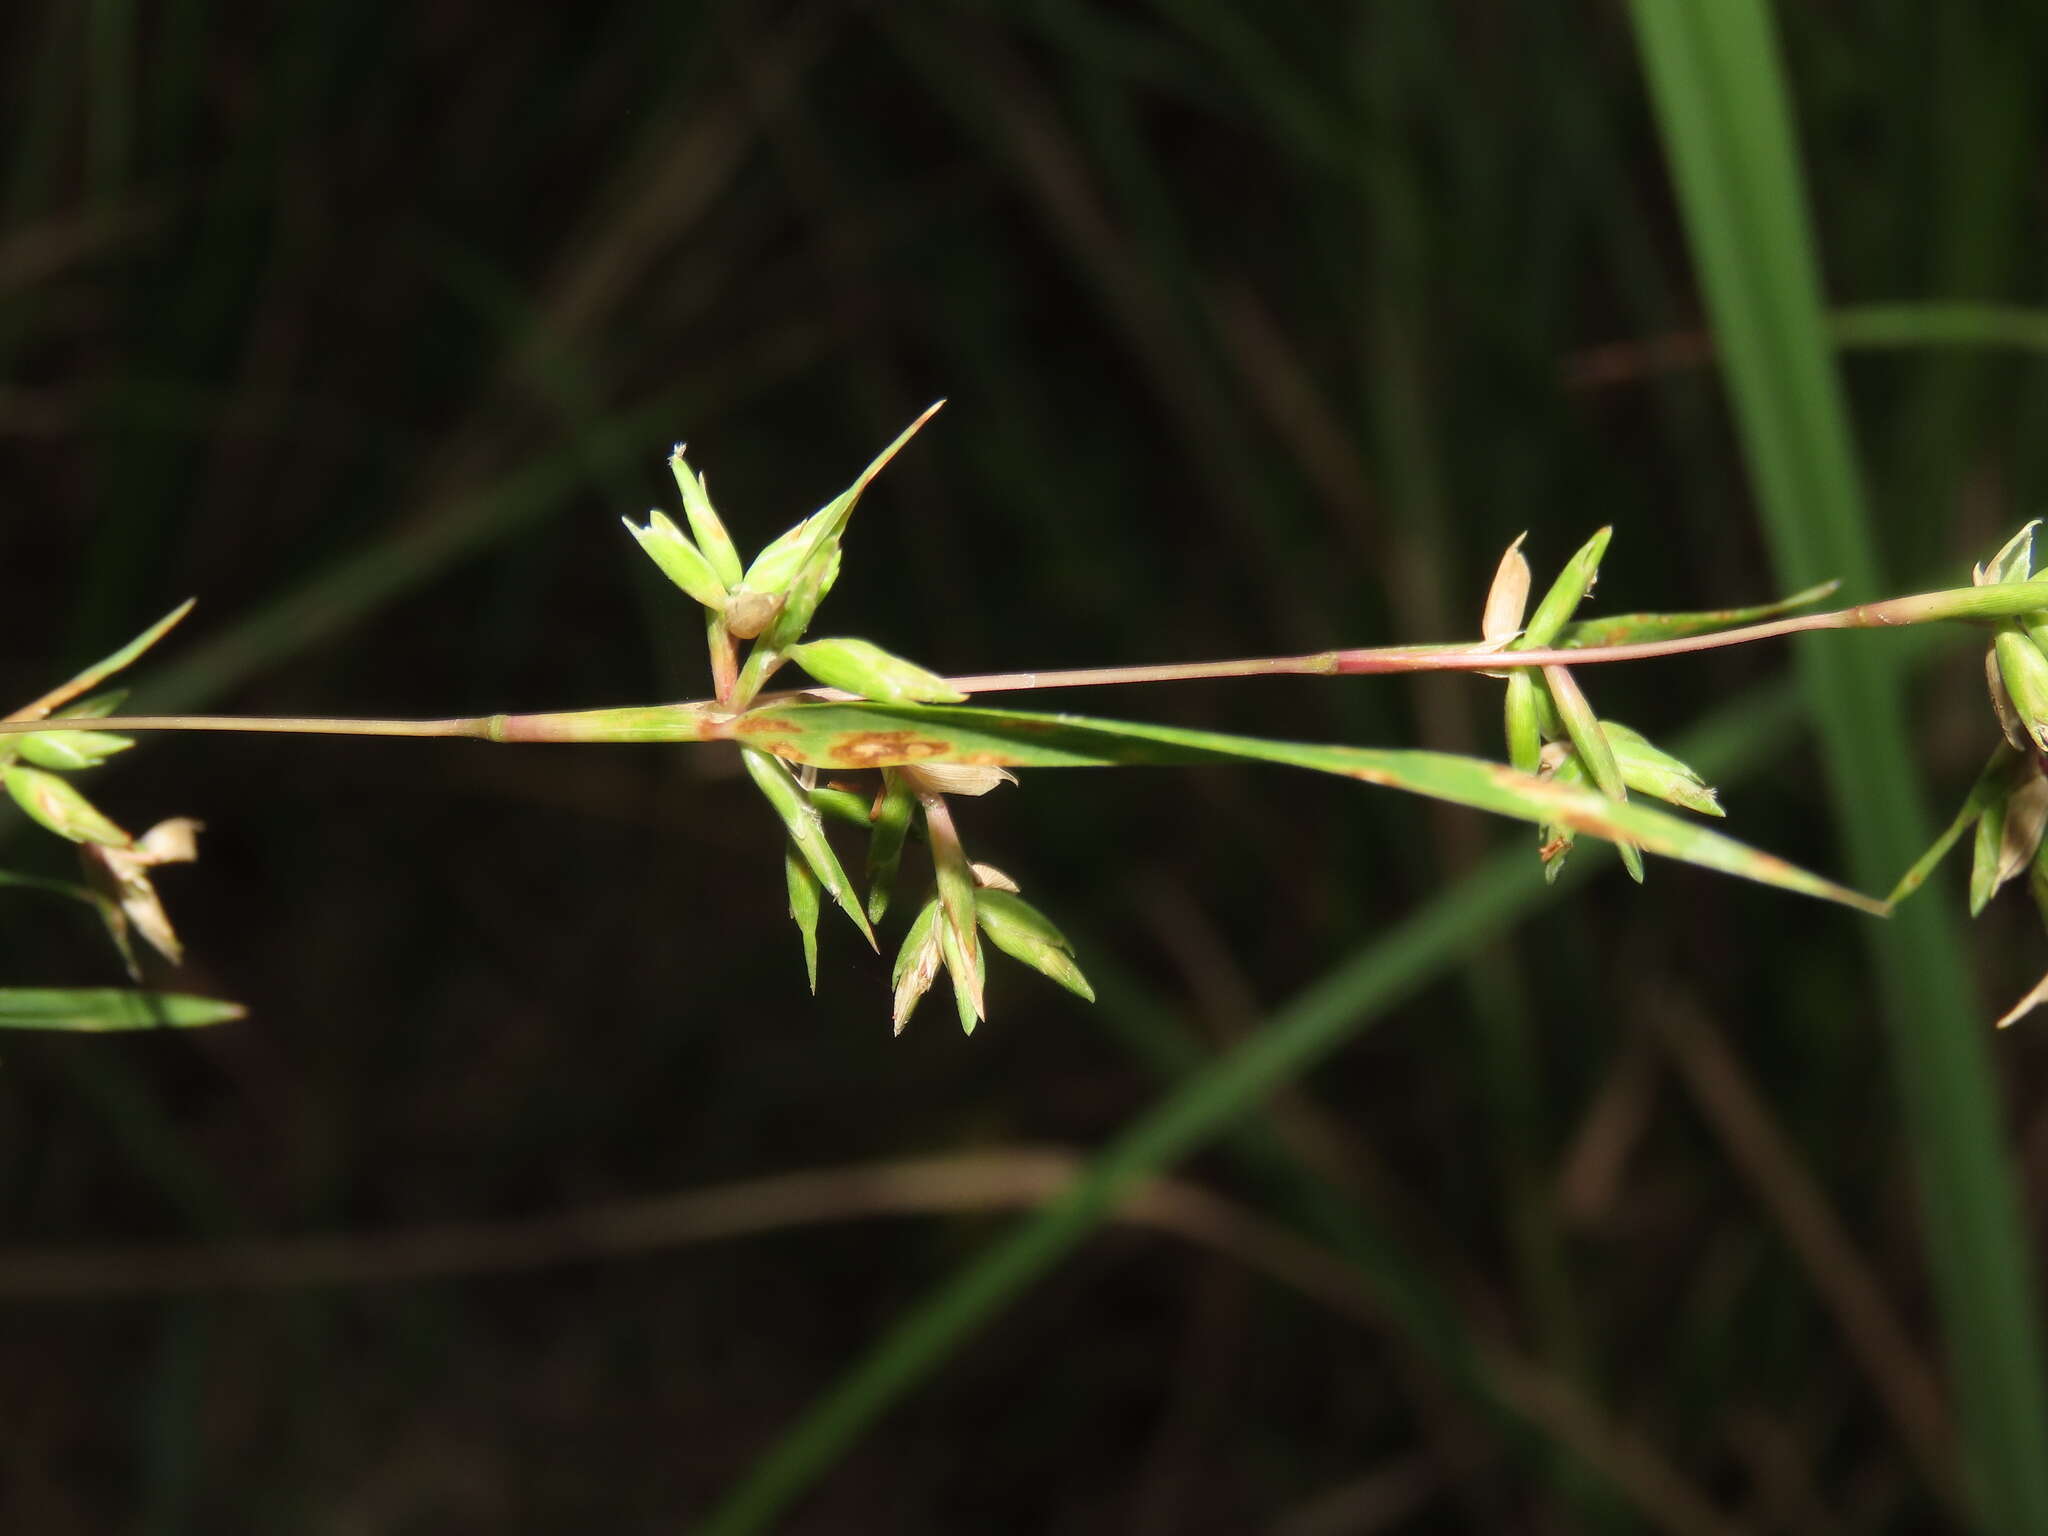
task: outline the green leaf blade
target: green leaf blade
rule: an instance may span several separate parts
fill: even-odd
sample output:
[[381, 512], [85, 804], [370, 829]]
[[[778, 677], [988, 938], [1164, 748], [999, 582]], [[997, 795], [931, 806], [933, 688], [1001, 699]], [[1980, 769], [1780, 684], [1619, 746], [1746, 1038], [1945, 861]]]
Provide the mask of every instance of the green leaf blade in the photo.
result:
[[828, 768], [859, 768], [923, 762], [961, 762], [1011, 767], [1054, 767], [1256, 761], [1325, 772], [1437, 798], [1525, 821], [1556, 823], [1593, 836], [1636, 843], [1644, 851], [1882, 915], [1885, 904], [1677, 816], [1635, 803], [1616, 803], [1585, 790], [1550, 783], [1483, 760], [1422, 751], [1285, 742], [1131, 722], [958, 706], [914, 706], [854, 703], [783, 703], [762, 707], [738, 723], [740, 736], [773, 741], [778, 755]]
[[1813, 605], [1832, 595], [1841, 585], [1837, 579], [1815, 584], [1774, 602], [1706, 611], [1667, 613], [1638, 613], [1569, 622], [1560, 629], [1554, 643], [1559, 649], [1569, 649], [1650, 642], [1689, 637], [1766, 621]]
[[200, 1027], [242, 1019], [247, 1011], [237, 1003], [185, 994], [108, 988], [55, 989], [37, 988], [0, 988], [0, 1028], [92, 1033], [150, 1029]]

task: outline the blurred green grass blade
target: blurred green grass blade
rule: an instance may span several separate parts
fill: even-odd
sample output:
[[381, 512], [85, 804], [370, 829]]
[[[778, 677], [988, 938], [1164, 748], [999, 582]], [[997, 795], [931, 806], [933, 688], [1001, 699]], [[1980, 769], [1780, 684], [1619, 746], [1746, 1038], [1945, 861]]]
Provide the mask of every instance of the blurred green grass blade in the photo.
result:
[[1882, 349], [1906, 347], [1945, 347], [2004, 349], [2048, 353], [2048, 311], [2037, 307], [1963, 302], [1922, 301], [1851, 306], [1834, 310], [1829, 323], [1835, 341], [1848, 349]]
[[[1865, 600], [1881, 590], [1839, 382], [1834, 372], [1790, 115], [1769, 16], [1759, 0], [1631, 0], [1635, 28], [1740, 433], [1780, 579], [1792, 584], [1840, 574], [1851, 597]], [[1971, 1478], [1988, 1529], [2048, 1531], [2048, 1397], [2044, 1397], [2034, 1266], [2022, 1230], [1988, 1058], [1988, 1043], [1952, 916], [1933, 902], [1911, 903], [1871, 941], [1915, 1165], [1927, 1250]], [[1799, 647], [1803, 684], [1817, 723], [1854, 876], [1864, 885], [1886, 884], [1911, 865], [1926, 839], [1897, 674], [1873, 645]]]
[[755, 739], [774, 742], [779, 753], [826, 768], [873, 767], [887, 763], [954, 759], [1019, 766], [1064, 767], [1250, 760], [1337, 774], [1535, 823], [1565, 826], [1593, 836], [1631, 841], [1645, 851], [1870, 911], [1880, 911], [1882, 904], [1717, 833], [1648, 806], [1530, 777], [1496, 763], [1444, 753], [1281, 742], [1154, 725], [1014, 711], [853, 703], [781, 704], [750, 713]]
[[0, 988], [0, 1028], [85, 1032], [123, 1031], [164, 1027], [197, 1027], [243, 1018], [245, 1010], [236, 1003], [184, 994], [104, 988], [62, 989]]
[[582, 440], [544, 450], [491, 483], [451, 499], [387, 538], [376, 540], [329, 562], [287, 595], [259, 608], [182, 654], [177, 662], [152, 674], [146, 694], [152, 706], [170, 710], [191, 708], [236, 686], [278, 658], [327, 641], [460, 560], [554, 511], [588, 480], [591, 454], [640, 446], [689, 411], [690, 391], [678, 388], [615, 414]]
[[946, 1358], [970, 1329], [989, 1318], [1086, 1236], [1137, 1182], [1184, 1157], [1229, 1125], [1270, 1089], [1299, 1072], [1434, 976], [1449, 956], [1508, 921], [1543, 884], [1518, 849], [1511, 866], [1492, 866], [1493, 878], [1465, 882], [1428, 905], [1312, 988], [1233, 1051], [1204, 1065], [1112, 1142], [1074, 1185], [1016, 1225], [906, 1316], [761, 1460], [698, 1528], [700, 1536], [735, 1536], [761, 1530], [820, 1474], [880, 1412]]

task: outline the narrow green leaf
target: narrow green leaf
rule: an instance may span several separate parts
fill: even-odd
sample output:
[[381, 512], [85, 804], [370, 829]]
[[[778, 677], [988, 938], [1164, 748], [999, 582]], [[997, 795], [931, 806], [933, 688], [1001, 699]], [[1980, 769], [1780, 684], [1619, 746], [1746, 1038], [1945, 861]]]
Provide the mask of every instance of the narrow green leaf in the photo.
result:
[[878, 473], [945, 402], [939, 401], [927, 409], [888, 446], [842, 494], [767, 547], [746, 573], [745, 585], [753, 591], [784, 596], [780, 609], [773, 614], [741, 673], [738, 698], [749, 702], [784, 659], [784, 654], [803, 637], [819, 605], [837, 580], [842, 558], [841, 537], [858, 499]]
[[2027, 755], [2002, 742], [1992, 753], [1953, 821], [1897, 882], [1887, 899], [1887, 905], [1895, 905], [1917, 890], [1964, 833], [1974, 826], [1989, 806], [2002, 802], [2019, 781], [2019, 775], [2031, 766]]
[[779, 759], [752, 747], [742, 749], [742, 759], [752, 779], [781, 818], [790, 837], [816, 875], [822, 887], [847, 914], [872, 947], [877, 947], [874, 934], [824, 833], [820, 813], [788, 767]]
[[1531, 822], [1560, 824], [1598, 837], [1634, 843], [1645, 851], [1881, 914], [1883, 904], [1692, 822], [1644, 804], [1613, 802], [1588, 790], [1550, 783], [1480, 759], [1431, 752], [1295, 743], [1084, 717], [968, 707], [795, 701], [762, 706], [739, 723], [742, 739], [757, 734], [790, 759], [836, 769], [947, 761], [1016, 768], [1252, 761], [1291, 765], [1396, 788]]
[[810, 992], [815, 996], [817, 989], [817, 927], [820, 910], [820, 885], [817, 876], [793, 840], [786, 840], [784, 866], [789, 902], [789, 913], [799, 929]]
[[815, 558], [818, 550], [828, 542], [836, 542], [842, 534], [861, 495], [887, 465], [946, 402], [942, 400], [932, 404], [914, 420], [867, 466], [850, 486], [816, 515], [817, 527], [812, 534], [811, 551], [805, 558], [806, 563]]
[[93, 842], [115, 847], [129, 846], [130, 836], [95, 808], [69, 781], [38, 768], [10, 765], [0, 771], [10, 795], [31, 817], [51, 831], [74, 842]]
[[643, 550], [671, 581], [702, 606], [715, 612], [723, 611], [726, 600], [725, 588], [705, 555], [662, 513], [651, 510], [647, 527], [637, 527], [627, 519], [621, 520]]
[[[1096, 1155], [1074, 1183], [1006, 1230], [901, 1315], [738, 1479], [702, 1523], [702, 1536], [736, 1536], [770, 1529], [782, 1511], [829, 1470], [876, 1420], [956, 1359], [961, 1343], [1086, 1243], [1132, 1190], [1240, 1127], [1249, 1111], [1342, 1045], [1356, 1041], [1396, 1007], [1459, 963], [1483, 964], [1487, 946], [1540, 904], [1542, 891], [1517, 850], [1438, 890], [1222, 1053], [1169, 1051], [1165, 1065], [1179, 1080]], [[1697, 734], [1698, 754], [1725, 762], [1729, 773], [1785, 740], [1797, 715], [1784, 688], [1750, 694]], [[1472, 1356], [1464, 1332], [1446, 1328], [1434, 1289], [1403, 1283], [1387, 1288], [1389, 1324], [1419, 1346], [1419, 1356], [1457, 1381]], [[1399, 1241], [1378, 1236], [1362, 1252], [1370, 1263], [1393, 1259], [1392, 1274], [1410, 1260]], [[1526, 1422], [1527, 1404], [1510, 1403], [1475, 1384], [1474, 1399], [1499, 1406], [1509, 1421]], [[1559, 1419], [1546, 1411], [1534, 1431], [1556, 1436]], [[1649, 1504], [1660, 1515], [1671, 1508], [1660, 1496]], [[1137, 1011], [1127, 994], [1118, 1013]], [[1713, 1529], [1712, 1512], [1698, 1526]], [[1244, 1146], [1264, 1148], [1248, 1134]]]
[[935, 674], [862, 639], [835, 638], [796, 643], [786, 654], [822, 683], [874, 700], [892, 702], [959, 703], [966, 697]]
[[883, 793], [869, 820], [871, 831], [866, 869], [868, 885], [867, 911], [872, 922], [881, 922], [888, 905], [900, 862], [901, 852], [916, 809], [916, 796], [900, 774], [883, 769]]
[[197, 1027], [244, 1018], [246, 1010], [237, 1003], [185, 994], [105, 988], [62, 989], [0, 988], [0, 1028], [85, 1032], [123, 1031], [165, 1027]]
[[708, 495], [708, 487], [702, 476], [688, 465], [684, 457], [685, 445], [678, 444], [670, 455], [669, 464], [681, 495], [687, 520], [697, 545], [709, 563], [718, 581], [727, 589], [737, 585], [742, 581], [742, 564], [737, 550], [725, 526], [714, 509]]
[[[828, 545], [836, 545], [861, 495], [883, 468], [944, 404], [942, 400], [927, 408], [878, 455], [847, 490], [766, 546], [746, 572], [745, 584], [755, 590], [768, 593], [783, 592]], [[823, 580], [822, 590], [828, 592], [837, 571]]]
[[1813, 585], [1778, 601], [1751, 606], [1685, 613], [1640, 613], [1569, 622], [1559, 632], [1555, 643], [1558, 648], [1580, 648], [1676, 639], [1757, 623], [1815, 604], [1835, 593], [1841, 582], [1832, 580]]
[[[1627, 792], [1616, 757], [1603, 728], [1566, 667], [1544, 667], [1545, 684], [1561, 716], [1574, 750], [1601, 792], [1618, 803], [1627, 801]], [[1626, 870], [1640, 884], [1644, 874], [1640, 852], [1623, 840], [1617, 847]]]

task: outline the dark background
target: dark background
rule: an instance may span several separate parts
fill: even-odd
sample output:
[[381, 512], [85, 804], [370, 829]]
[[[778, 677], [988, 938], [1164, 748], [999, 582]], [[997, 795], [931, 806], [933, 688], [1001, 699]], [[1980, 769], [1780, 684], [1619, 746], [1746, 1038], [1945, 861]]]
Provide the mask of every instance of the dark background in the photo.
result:
[[[1638, 345], [1698, 332], [1701, 310], [1624, 11], [1479, 5], [229, 4], [14, 5], [0, 22], [0, 504], [10, 698], [26, 700], [192, 593], [200, 608], [139, 672], [137, 704], [259, 713], [434, 715], [657, 701], [707, 691], [695, 611], [637, 555], [617, 519], [676, 504], [662, 458], [681, 437], [749, 549], [832, 495], [930, 399], [951, 402], [862, 503], [824, 623], [952, 672], [1179, 660], [1469, 636], [1500, 548], [1525, 528], [1540, 584], [1595, 526], [1616, 525], [1594, 613], [1758, 601], [1774, 592], [1720, 385], [1697, 351]], [[770, 813], [718, 751], [188, 736], [153, 739], [94, 781], [116, 819], [203, 818], [202, 862], [161, 880], [191, 959], [153, 982], [242, 1000], [249, 1020], [197, 1035], [13, 1040], [0, 1073], [0, 1203], [11, 1248], [209, 1242], [535, 1218], [793, 1170], [1105, 1141], [1163, 1092], [1158, 1057], [1220, 1050], [1529, 831], [1278, 768], [1045, 773], [958, 809], [968, 843], [1068, 927], [1103, 998], [1093, 1010], [1000, 961], [986, 1027], [963, 1039], [942, 995], [890, 1039], [886, 964], [827, 918], [818, 998], [806, 997]], [[1283, 1223], [1299, 1171], [1386, 1232], [1463, 1335], [1513, 1341], [1755, 1529], [1924, 1531], [1954, 1518], [1903, 1445], [1821, 1271], [1843, 1263], [1902, 1324], [1897, 1371], [1942, 1369], [1860, 917], [1656, 860], [1640, 892], [1591, 854], [1599, 878], [1533, 904], [1271, 1106], [1293, 1175], [1215, 1150], [1179, 1172]], [[0, 1315], [0, 1524], [20, 1532], [672, 1530], [706, 1508], [878, 1335], [1012, 1218], [973, 1213], [849, 1219], [521, 1272], [191, 1295], [12, 1299]], [[1442, 1382], [1400, 1327], [1370, 1326], [1197, 1244], [1112, 1224], [878, 1421], [786, 1521], [788, 1531], [1160, 1532], [1616, 1529], [1660, 1518]], [[1778, 12], [1831, 301], [2042, 300], [2044, 24], [2001, 4], [1787, 5]], [[1956, 584], [2045, 500], [2048, 378], [2023, 352], [1859, 349], [1844, 359], [1889, 590]], [[1211, 682], [1061, 697], [1055, 706], [1274, 736], [1500, 754], [1497, 682]], [[1671, 741], [1790, 670], [1778, 646], [1589, 674], [1601, 711]], [[1798, 732], [1723, 781], [1737, 836], [1834, 873], [1836, 801]], [[1929, 806], [1946, 815], [1993, 741], [1977, 651], [1959, 635], [1926, 662], [1913, 698]], [[106, 943], [68, 906], [10, 894], [0, 956], [10, 985], [118, 982]], [[2048, 1177], [2048, 1056], [2036, 1024], [1993, 1043], [2031, 1212]], [[1970, 933], [1986, 1025], [2048, 962], [2029, 903], [2009, 894]], [[69, 851], [11, 824], [9, 866], [62, 876]]]

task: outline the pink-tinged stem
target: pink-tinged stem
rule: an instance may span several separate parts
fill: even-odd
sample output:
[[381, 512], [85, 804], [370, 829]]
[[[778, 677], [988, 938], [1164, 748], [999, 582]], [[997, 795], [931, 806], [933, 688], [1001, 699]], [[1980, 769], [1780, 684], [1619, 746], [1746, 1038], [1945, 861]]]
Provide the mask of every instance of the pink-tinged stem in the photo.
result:
[[103, 731], [185, 731], [430, 738], [464, 738], [497, 742], [552, 743], [707, 741], [730, 736], [733, 717], [706, 703], [428, 720], [215, 716], [107, 716], [78, 721], [0, 721], [0, 735], [70, 728]]
[[[1577, 648], [1503, 651], [1472, 644], [1339, 650], [1288, 657], [1243, 659], [1206, 663], [958, 676], [945, 680], [959, 691], [967, 694], [1264, 675], [1359, 675], [1446, 671], [1501, 671], [1513, 668], [1592, 664], [1649, 659], [1739, 645], [1810, 631], [1895, 627], [1938, 620], [1994, 618], [2014, 609], [2013, 588], [1984, 587], [1915, 595], [1818, 614], [1800, 615], [1706, 634], [1653, 641]], [[813, 696], [838, 700], [857, 697], [839, 690], [815, 689]], [[2039, 602], [2048, 606], [2048, 584], [2032, 583]]]
[[1337, 674], [1352, 675], [1436, 671], [1498, 671], [1521, 667], [1571, 666], [1656, 658], [1756, 642], [1802, 632], [1914, 622], [1906, 619], [1879, 620], [1868, 616], [1872, 609], [1889, 606], [1880, 604], [1828, 613], [1796, 616], [1704, 635], [1603, 646], [1492, 651], [1463, 647], [1434, 650], [1427, 648], [1385, 648], [1338, 652]]
[[[1239, 659], [1215, 662], [954, 676], [944, 680], [957, 691], [967, 694], [1255, 676], [1393, 674], [1438, 671], [1502, 671], [1510, 668], [1589, 664], [1646, 659], [1753, 642], [1804, 631], [1885, 626], [1920, 621], [1912, 618], [1875, 616], [1878, 610], [1891, 610], [1914, 599], [1899, 599], [1892, 603], [1796, 617], [1703, 635], [1649, 642], [1564, 649], [1530, 649], [1507, 652], [1471, 644], [1340, 650], [1286, 657]], [[839, 689], [817, 688], [803, 691], [808, 696], [838, 701], [860, 697]]]
[[[1363, 675], [1589, 665], [1687, 654], [1813, 631], [1895, 627], [1940, 620], [1987, 621], [2048, 609], [2048, 582], [2002, 584], [1914, 595], [1822, 613], [1801, 615], [1706, 634], [1646, 642], [1562, 649], [1499, 650], [1473, 644], [1338, 650], [1294, 656], [1193, 663], [960, 676], [945, 680], [963, 694], [1273, 675]], [[714, 700], [668, 705], [431, 720], [202, 716], [112, 716], [74, 721], [0, 720], [0, 735], [69, 728], [114, 731], [172, 730], [480, 739], [503, 742], [677, 742], [725, 739], [732, 734], [734, 711]], [[802, 697], [845, 702], [860, 695], [822, 687], [759, 697], [757, 704]]]
[[493, 717], [414, 720], [299, 717], [177, 716], [116, 716], [34, 721], [0, 721], [0, 735], [59, 730], [182, 731], [370, 736], [497, 739], [490, 730]]
[[714, 697], [720, 704], [729, 704], [733, 698], [738, 676], [738, 664], [735, 644], [722, 616], [711, 616], [707, 623], [707, 638], [714, 684]]

